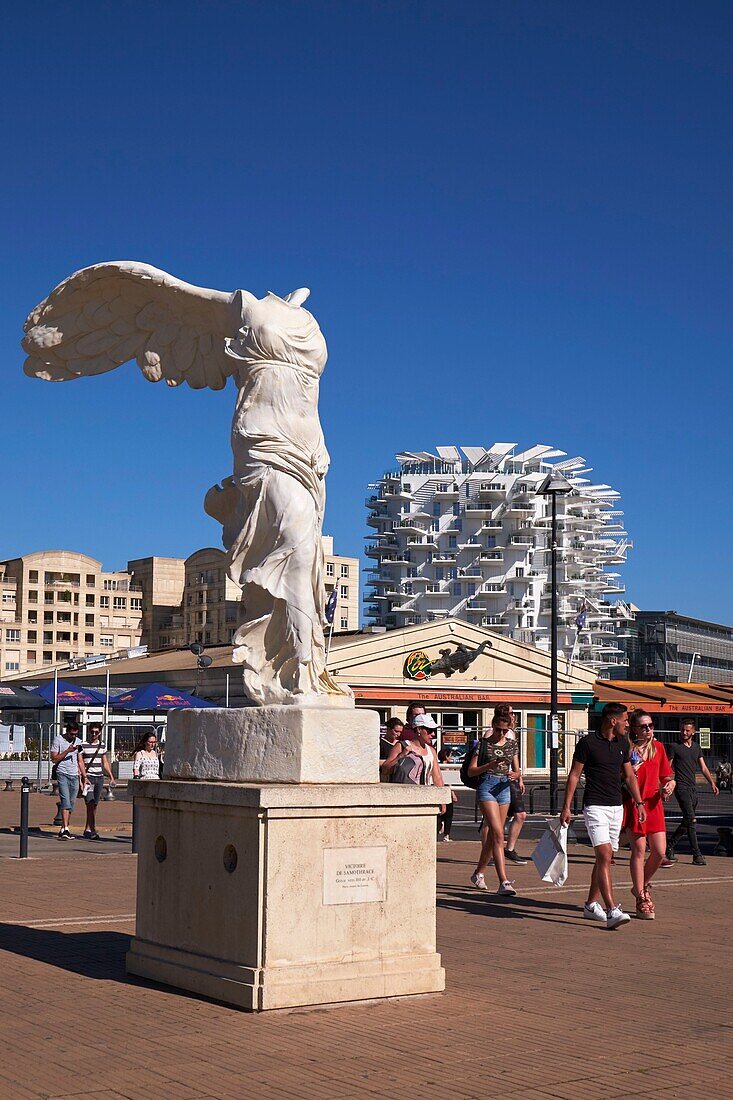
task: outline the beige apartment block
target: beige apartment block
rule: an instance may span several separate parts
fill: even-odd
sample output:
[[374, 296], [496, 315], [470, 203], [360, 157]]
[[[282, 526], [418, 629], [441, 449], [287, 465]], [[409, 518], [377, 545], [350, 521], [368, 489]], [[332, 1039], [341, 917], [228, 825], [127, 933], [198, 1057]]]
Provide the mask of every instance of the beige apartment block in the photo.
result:
[[179, 616], [184, 594], [186, 572], [184, 559], [152, 556], [128, 561], [127, 568], [135, 583], [141, 587], [143, 596], [143, 612], [141, 626], [141, 642], [148, 645], [150, 652], [161, 648], [160, 636], [172, 633], [171, 623], [174, 617]]
[[328, 598], [336, 585], [339, 593], [334, 622], [334, 633], [349, 631], [357, 631], [359, 627], [360, 588], [359, 559], [333, 554], [333, 537], [323, 535], [323, 542], [325, 561], [325, 578], [326, 594]]
[[[166, 558], [146, 558], [128, 562], [128, 569], [144, 592], [143, 638], [151, 651], [183, 648], [197, 642], [206, 645], [230, 645], [237, 621], [241, 590], [228, 576], [226, 552], [218, 548], [208, 547], [197, 550], [186, 559]], [[359, 630], [359, 559], [333, 554], [333, 537], [324, 536], [326, 598], [338, 585], [339, 594], [333, 633]]]
[[123, 651], [140, 644], [143, 607], [143, 590], [126, 571], [105, 572], [99, 561], [73, 551], [49, 550], [0, 561], [0, 676], [66, 663], [76, 658]]

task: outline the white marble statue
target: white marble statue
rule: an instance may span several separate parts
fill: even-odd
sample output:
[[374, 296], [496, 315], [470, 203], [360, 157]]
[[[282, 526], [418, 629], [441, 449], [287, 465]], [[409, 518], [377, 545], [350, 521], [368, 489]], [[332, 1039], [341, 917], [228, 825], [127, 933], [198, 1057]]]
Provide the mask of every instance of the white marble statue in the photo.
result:
[[232, 375], [239, 389], [232, 427], [233, 476], [208, 491], [205, 510], [222, 523], [232, 579], [242, 587], [240, 619], [234, 639], [234, 660], [242, 665], [245, 691], [258, 704], [354, 704], [351, 690], [335, 683], [326, 669], [323, 620], [325, 602], [322, 527], [325, 499], [324, 477], [330, 464], [318, 415], [319, 380], [327, 359], [326, 343], [315, 319], [302, 306], [310, 291], [302, 288], [283, 298], [269, 292], [262, 300], [243, 290], [229, 294], [190, 285], [146, 264], [123, 261], [92, 266], [72, 274], [30, 313], [25, 325], [26, 374], [49, 381], [63, 381], [107, 372], [134, 358], [148, 381], [221, 389]]

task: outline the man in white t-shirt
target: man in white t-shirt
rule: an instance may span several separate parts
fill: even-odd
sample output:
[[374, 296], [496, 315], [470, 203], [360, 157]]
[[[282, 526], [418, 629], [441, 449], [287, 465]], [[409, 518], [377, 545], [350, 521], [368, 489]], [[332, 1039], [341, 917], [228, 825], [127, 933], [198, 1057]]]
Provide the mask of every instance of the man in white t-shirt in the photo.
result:
[[69, 831], [70, 816], [74, 808], [80, 783], [83, 785], [86, 781], [86, 773], [81, 753], [82, 742], [79, 736], [79, 725], [75, 722], [69, 722], [62, 734], [57, 734], [52, 743], [50, 753], [52, 763], [55, 767], [61, 808], [62, 826], [58, 836], [59, 840], [75, 839]]

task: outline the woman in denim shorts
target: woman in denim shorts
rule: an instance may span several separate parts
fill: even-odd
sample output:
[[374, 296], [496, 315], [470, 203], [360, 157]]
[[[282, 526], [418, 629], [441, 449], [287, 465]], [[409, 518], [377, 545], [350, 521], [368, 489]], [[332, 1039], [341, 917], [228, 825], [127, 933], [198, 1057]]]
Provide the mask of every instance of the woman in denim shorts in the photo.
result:
[[[521, 793], [525, 793], [520, 769], [517, 741], [510, 735], [511, 727], [509, 719], [502, 714], [495, 714], [492, 723], [492, 733], [479, 742], [468, 770], [469, 776], [479, 777], [477, 795], [481, 810], [491, 834], [494, 863], [499, 882], [498, 894], [508, 896], [517, 894], [512, 884], [506, 877], [504, 846], [504, 828], [511, 798], [510, 779], [517, 782]], [[471, 880], [477, 888], [487, 890], [484, 874], [489, 861], [482, 847], [482, 854]]]

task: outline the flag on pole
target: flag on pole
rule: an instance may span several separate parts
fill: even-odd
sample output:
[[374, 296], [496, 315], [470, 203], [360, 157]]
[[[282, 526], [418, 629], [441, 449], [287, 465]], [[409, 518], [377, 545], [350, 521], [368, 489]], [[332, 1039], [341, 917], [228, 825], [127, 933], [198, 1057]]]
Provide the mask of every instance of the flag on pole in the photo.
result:
[[333, 624], [338, 600], [338, 591], [335, 585], [327, 600], [325, 611], [325, 616], [326, 620], [329, 624]]
[[583, 600], [578, 614], [575, 620], [576, 629], [579, 631], [584, 629], [587, 618], [587, 608], [586, 601]]

